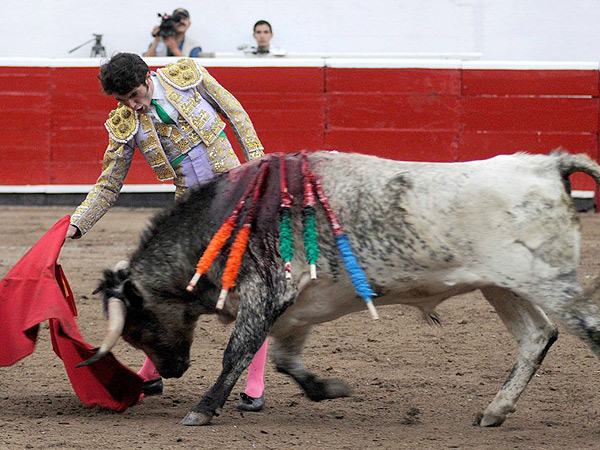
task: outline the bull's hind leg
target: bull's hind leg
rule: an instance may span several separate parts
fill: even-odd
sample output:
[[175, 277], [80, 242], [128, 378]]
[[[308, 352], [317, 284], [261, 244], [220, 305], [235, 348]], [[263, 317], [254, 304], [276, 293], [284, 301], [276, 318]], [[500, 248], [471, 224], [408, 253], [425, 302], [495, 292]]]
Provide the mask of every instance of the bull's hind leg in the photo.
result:
[[291, 376], [302, 388], [305, 392], [308, 398], [314, 401], [319, 401], [323, 400], [349, 396], [351, 394], [351, 390], [346, 384], [339, 380], [334, 378], [322, 378], [309, 371], [305, 366], [301, 356], [301, 351], [313, 326], [303, 326], [305, 327], [294, 328], [292, 332], [283, 337], [278, 336], [272, 340], [271, 348], [275, 364], [278, 371]]
[[600, 284], [595, 285], [582, 293], [577, 293], [580, 291], [578, 283], [574, 289], [544, 289], [545, 296], [539, 304], [547, 313], [561, 321], [571, 333], [580, 338], [585, 342], [598, 357], [600, 357], [600, 315], [598, 307], [595, 303], [600, 295]]
[[518, 297], [506, 289], [495, 287], [489, 287], [481, 290], [485, 297], [496, 310], [501, 319], [518, 343], [519, 351], [516, 362], [507, 379], [493, 400], [483, 412], [478, 414], [475, 421], [475, 425], [488, 426], [498, 426], [502, 424], [509, 413], [515, 412], [516, 402], [536, 372], [550, 347], [558, 336], [557, 330], [542, 310], [528, 301]]

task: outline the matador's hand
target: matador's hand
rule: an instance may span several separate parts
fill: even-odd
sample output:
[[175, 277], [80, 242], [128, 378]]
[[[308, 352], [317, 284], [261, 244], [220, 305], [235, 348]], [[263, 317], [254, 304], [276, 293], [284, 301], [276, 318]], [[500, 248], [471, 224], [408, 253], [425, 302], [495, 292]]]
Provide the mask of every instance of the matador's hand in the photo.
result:
[[72, 238], [78, 234], [79, 233], [79, 229], [75, 226], [71, 224], [70, 224], [67, 230], [65, 237], [65, 239]]

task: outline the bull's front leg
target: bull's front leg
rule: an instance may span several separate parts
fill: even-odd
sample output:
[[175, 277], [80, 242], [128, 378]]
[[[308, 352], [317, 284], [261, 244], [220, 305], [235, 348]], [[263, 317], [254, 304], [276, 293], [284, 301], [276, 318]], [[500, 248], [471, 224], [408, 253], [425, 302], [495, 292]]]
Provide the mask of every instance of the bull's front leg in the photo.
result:
[[181, 422], [181, 424], [189, 426], [204, 425], [208, 424], [214, 416], [220, 415], [221, 409], [240, 376], [249, 365], [254, 355], [267, 337], [267, 332], [251, 332], [242, 326], [238, 326], [238, 322], [231, 337], [223, 358], [223, 366], [221, 374], [215, 383], [196, 406], [190, 410]]
[[263, 280], [253, 283], [247, 283], [239, 289], [241, 303], [233, 332], [224, 354], [222, 371], [216, 382], [197, 405], [188, 412], [180, 424], [191, 426], [208, 424], [214, 416], [218, 416], [231, 391], [242, 373], [250, 364], [255, 353], [260, 349], [275, 321], [295, 299], [297, 294], [296, 288], [286, 282], [283, 275], [275, 280], [271, 280], [267, 283]]

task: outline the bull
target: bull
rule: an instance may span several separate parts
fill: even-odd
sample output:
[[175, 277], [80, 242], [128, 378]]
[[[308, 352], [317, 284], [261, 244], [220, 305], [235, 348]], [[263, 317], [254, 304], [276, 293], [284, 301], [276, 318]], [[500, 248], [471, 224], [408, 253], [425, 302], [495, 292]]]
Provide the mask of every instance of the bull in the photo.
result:
[[[569, 193], [569, 174], [584, 171], [600, 184], [600, 167], [586, 156], [559, 152], [548, 155], [515, 154], [478, 161], [445, 164], [392, 161], [364, 155], [323, 152], [307, 154], [309, 166], [319, 180], [351, 243], [356, 257], [377, 296], [375, 305], [409, 304], [421, 310], [427, 321], [438, 322], [435, 307], [445, 299], [479, 289], [519, 344], [515, 366], [491, 403], [476, 417], [479, 426], [499, 426], [515, 408], [518, 399], [559, 334], [547, 314], [556, 318], [600, 356], [600, 314], [591, 299], [592, 292], [583, 292], [577, 276], [580, 251], [580, 224]], [[180, 377], [190, 365], [189, 355], [198, 316], [217, 313], [223, 320], [235, 321], [217, 381], [183, 419], [182, 425], [205, 425], [218, 415], [234, 385], [267, 336], [272, 337], [272, 357], [277, 370], [291, 376], [314, 402], [350, 395], [350, 388], [340, 380], [323, 378], [307, 370], [300, 355], [312, 326], [364, 309], [340, 260], [333, 234], [321, 207], [316, 214], [320, 251], [317, 280], [311, 280], [301, 244], [297, 244], [291, 264], [292, 279], [287, 278], [279, 249], [278, 210], [280, 203], [280, 159], [270, 154], [202, 184], [169, 210], [156, 215], [127, 264], [105, 272], [100, 286], [109, 318], [109, 332], [95, 358], [106, 355], [119, 337], [148, 354], [163, 377]], [[186, 289], [200, 255], [265, 162], [270, 163], [235, 289], [230, 293], [223, 310], [216, 309], [225, 257], [220, 255], [192, 292]], [[304, 199], [300, 155], [286, 155], [288, 189], [293, 197], [292, 210], [297, 211]], [[295, 243], [302, 242], [299, 223], [294, 224]]]

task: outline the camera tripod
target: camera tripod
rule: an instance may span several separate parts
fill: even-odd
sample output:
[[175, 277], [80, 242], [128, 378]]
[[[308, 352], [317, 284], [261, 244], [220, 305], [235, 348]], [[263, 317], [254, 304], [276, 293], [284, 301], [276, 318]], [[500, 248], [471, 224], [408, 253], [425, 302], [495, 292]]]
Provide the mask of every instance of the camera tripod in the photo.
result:
[[97, 34], [93, 34], [95, 37], [74, 48], [67, 53], [72, 53], [85, 45], [95, 40], [95, 42], [92, 48], [90, 53], [90, 57], [106, 57], [106, 52], [105, 48], [102, 44], [101, 39], [102, 41], [102, 35]]

